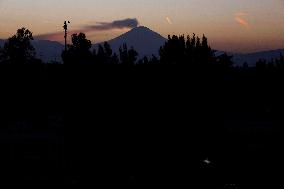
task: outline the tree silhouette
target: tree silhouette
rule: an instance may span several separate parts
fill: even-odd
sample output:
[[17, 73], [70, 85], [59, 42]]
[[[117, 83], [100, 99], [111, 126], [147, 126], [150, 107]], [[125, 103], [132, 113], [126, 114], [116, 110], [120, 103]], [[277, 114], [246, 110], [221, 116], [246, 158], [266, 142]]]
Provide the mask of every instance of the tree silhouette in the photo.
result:
[[111, 57], [113, 52], [110, 46], [106, 41], [104, 44], [104, 50], [107, 57]]
[[232, 60], [233, 56], [230, 56], [226, 53], [224, 53], [217, 57], [217, 61], [218, 65], [225, 68], [232, 67], [234, 63], [233, 62]]
[[2, 54], [2, 59], [7, 62], [15, 64], [26, 63], [30, 62], [34, 60], [36, 55], [35, 50], [30, 41], [34, 39], [33, 38], [32, 32], [25, 28], [20, 28], [22, 29], [18, 29], [16, 34], [9, 38], [7, 42], [4, 45], [3, 51]]
[[256, 64], [256, 69], [260, 71], [264, 71], [267, 67], [267, 61], [262, 59], [261, 59], [257, 61]]
[[96, 62], [103, 64], [118, 64], [119, 62], [118, 57], [116, 53], [113, 53], [113, 51], [110, 46], [106, 41], [103, 45], [99, 44], [97, 52], [96, 50], [93, 51], [93, 55], [95, 59]]
[[135, 64], [137, 60], [138, 54], [134, 49], [132, 46], [129, 50], [126, 44], [123, 44], [123, 46], [119, 48], [120, 58], [120, 60], [121, 64], [131, 66], [129, 65], [133, 65]]
[[207, 38], [203, 35], [202, 39], [201, 39], [194, 34], [193, 33], [193, 37], [187, 36], [186, 40], [184, 35], [180, 36], [173, 35], [172, 37], [168, 35], [168, 41], [161, 47], [159, 52], [160, 56], [160, 59], [163, 64], [179, 64], [194, 65], [198, 64], [200, 65], [204, 65], [208, 63], [214, 62], [216, 59], [214, 55], [214, 51], [212, 50], [208, 44], [208, 42]]
[[92, 46], [92, 45], [91, 41], [87, 39], [85, 34], [84, 33], [81, 33], [77, 34], [73, 34], [72, 37], [72, 45], [68, 45], [67, 50], [68, 51], [63, 51], [62, 56], [62, 57], [64, 64], [84, 64], [89, 63], [91, 62], [92, 54], [90, 50]]
[[175, 35], [173, 36], [168, 36], [168, 40], [160, 49], [160, 60], [165, 64], [179, 64], [183, 62], [185, 58], [185, 49], [186, 51], [185, 45], [185, 41], [184, 36], [181, 36], [179, 37]]
[[137, 64], [142, 65], [155, 65], [160, 64], [160, 60], [154, 55], [153, 54], [151, 58], [150, 58], [146, 56], [145, 56], [137, 62], [139, 63]]
[[248, 70], [249, 66], [247, 62], [244, 62], [242, 68], [246, 70], [247, 68]]
[[284, 58], [282, 54], [280, 54], [280, 58], [275, 61], [276, 63], [276, 65], [279, 70], [283, 70], [284, 68]]
[[281, 53], [280, 56], [280, 63], [284, 63], [284, 57]]
[[137, 64], [139, 65], [144, 64], [148, 65], [150, 62], [147, 56], [144, 56], [143, 58], [139, 60]]
[[4, 59], [4, 53], [3, 55], [4, 51], [3, 49], [0, 45], [0, 64]]

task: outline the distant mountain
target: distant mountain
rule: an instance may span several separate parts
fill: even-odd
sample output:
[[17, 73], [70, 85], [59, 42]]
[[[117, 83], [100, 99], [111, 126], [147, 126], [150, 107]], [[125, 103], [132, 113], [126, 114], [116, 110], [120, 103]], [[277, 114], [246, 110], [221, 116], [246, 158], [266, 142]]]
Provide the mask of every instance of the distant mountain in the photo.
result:
[[[141, 58], [145, 56], [150, 57], [153, 55], [158, 56], [160, 47], [165, 43], [167, 39], [155, 32], [146, 27], [142, 26], [133, 29], [113, 39], [108, 41], [114, 52], [118, 53], [119, 47], [123, 45], [122, 44], [126, 43], [129, 48], [132, 47], [139, 53], [139, 57]], [[95, 44], [94, 47], [96, 48], [99, 44]]]
[[233, 61], [238, 65], [243, 65], [244, 62], [247, 62], [249, 66], [255, 66], [255, 64], [258, 60], [263, 59], [268, 60], [268, 61], [272, 59], [279, 58], [280, 58], [281, 53], [284, 57], [284, 49], [280, 49], [276, 50], [264, 51], [259, 52], [244, 54], [233, 54]]
[[[47, 63], [56, 61], [58, 62], [62, 62], [61, 58], [61, 54], [64, 49], [64, 45], [58, 42], [45, 40], [34, 40], [33, 42], [32, 40], [32, 45], [33, 45], [36, 51], [36, 56], [41, 59], [45, 62]], [[5, 42], [5, 40], [1, 40], [0, 38], [0, 47], [3, 47]]]
[[32, 43], [32, 44], [36, 50], [37, 57], [41, 59], [45, 62], [54, 62], [54, 61], [58, 62], [62, 62], [61, 55], [61, 54], [64, 49], [64, 45], [60, 43], [55, 41], [41, 40], [34, 40]]

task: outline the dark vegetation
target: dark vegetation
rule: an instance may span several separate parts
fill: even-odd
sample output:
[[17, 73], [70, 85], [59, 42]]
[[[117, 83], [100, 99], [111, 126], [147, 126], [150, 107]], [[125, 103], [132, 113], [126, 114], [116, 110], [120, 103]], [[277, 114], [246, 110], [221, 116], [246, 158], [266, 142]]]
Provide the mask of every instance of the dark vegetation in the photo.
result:
[[[184, 186], [192, 188], [242, 188], [271, 187], [281, 185], [282, 153], [283, 100], [284, 58], [268, 62], [261, 60], [253, 67], [235, 67], [230, 56], [224, 54], [216, 58], [205, 37], [189, 36], [170, 36], [166, 43], [160, 50], [160, 57], [146, 57], [139, 60], [135, 50], [123, 44], [119, 50], [119, 54], [115, 54], [107, 43], [92, 52], [91, 43], [83, 33], [72, 35], [72, 43], [62, 54], [63, 64], [45, 64], [35, 58], [35, 52], [29, 41], [33, 39], [31, 32], [23, 28], [7, 41], [0, 54], [1, 108], [0, 130], [1, 152], [1, 172], [6, 175], [1, 178], [7, 183], [61, 186], [91, 186], [138, 188], [166, 187], [179, 188]], [[212, 164], [203, 163], [207, 158]]]

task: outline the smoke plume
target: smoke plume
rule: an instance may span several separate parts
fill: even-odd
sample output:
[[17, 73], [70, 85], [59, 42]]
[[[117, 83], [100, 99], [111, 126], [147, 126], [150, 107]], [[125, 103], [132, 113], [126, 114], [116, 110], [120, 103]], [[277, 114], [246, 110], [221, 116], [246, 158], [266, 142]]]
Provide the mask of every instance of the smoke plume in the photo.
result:
[[[128, 29], [132, 29], [140, 25], [137, 19], [135, 18], [126, 18], [128, 19], [120, 20], [116, 20], [112, 22], [98, 22], [97, 24], [93, 25], [87, 25], [75, 30], [69, 30], [68, 32], [69, 34], [80, 33], [80, 32], [85, 33], [99, 31], [107, 31], [115, 29], [123, 29], [127, 28]], [[36, 36], [34, 37], [37, 39], [43, 40], [62, 41], [64, 34], [63, 30], [62, 32], [57, 32], [44, 34]]]

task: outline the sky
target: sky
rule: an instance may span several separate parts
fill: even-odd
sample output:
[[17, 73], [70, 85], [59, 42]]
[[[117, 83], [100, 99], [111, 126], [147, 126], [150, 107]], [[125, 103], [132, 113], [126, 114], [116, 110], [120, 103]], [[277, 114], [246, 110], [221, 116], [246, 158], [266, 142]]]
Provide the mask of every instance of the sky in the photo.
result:
[[63, 20], [70, 20], [69, 30], [74, 31], [85, 31], [88, 37], [94, 43], [111, 39], [131, 29], [132, 25], [123, 25], [124, 21], [135, 20], [141, 25], [148, 27], [166, 37], [169, 34], [190, 34], [195, 33], [199, 35], [206, 34], [212, 47], [219, 50], [224, 50], [232, 52], [252, 52], [273, 49], [284, 48], [284, 0], [179, 0], [35, 0], [0, 0], [0, 38], [7, 38], [15, 33], [16, 30], [21, 27], [26, 27], [32, 31], [35, 36], [48, 36], [45, 34], [56, 34], [63, 31]]

